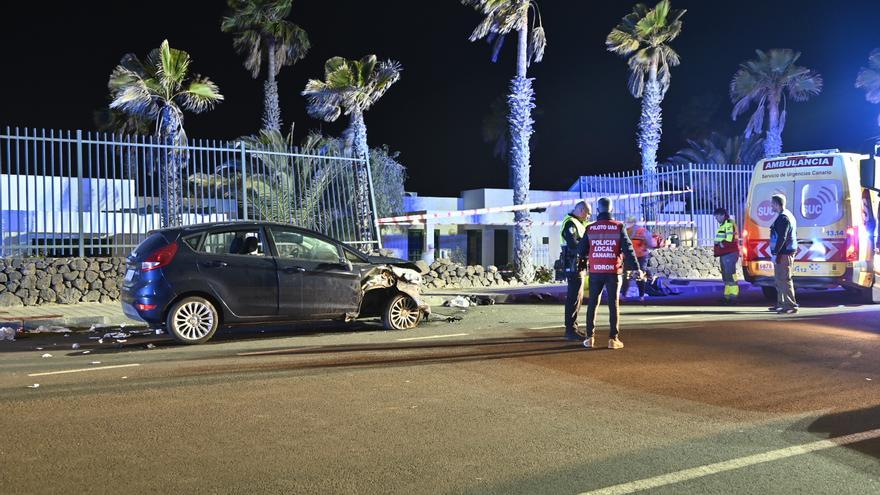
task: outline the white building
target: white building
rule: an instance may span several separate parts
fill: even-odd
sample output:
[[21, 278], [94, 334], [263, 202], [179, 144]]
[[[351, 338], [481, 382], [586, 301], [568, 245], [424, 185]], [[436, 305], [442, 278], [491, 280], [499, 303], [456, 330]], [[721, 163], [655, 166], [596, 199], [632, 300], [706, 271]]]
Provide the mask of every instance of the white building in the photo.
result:
[[[459, 197], [424, 197], [413, 195], [404, 198], [404, 208], [407, 215], [425, 214], [428, 218], [420, 221], [381, 226], [383, 247], [393, 250], [395, 256], [407, 259], [422, 259], [429, 262], [437, 258], [448, 258], [469, 264], [505, 266], [513, 261], [514, 214], [510, 212], [490, 213], [467, 215], [459, 214], [464, 210], [509, 206], [513, 204], [513, 192], [509, 189], [478, 189], [463, 191]], [[532, 210], [530, 215], [532, 222], [533, 257], [537, 265], [551, 266], [560, 253], [560, 222], [572, 208], [573, 204]], [[529, 204], [563, 200], [577, 200], [582, 194], [577, 191], [533, 191], [529, 192]]]

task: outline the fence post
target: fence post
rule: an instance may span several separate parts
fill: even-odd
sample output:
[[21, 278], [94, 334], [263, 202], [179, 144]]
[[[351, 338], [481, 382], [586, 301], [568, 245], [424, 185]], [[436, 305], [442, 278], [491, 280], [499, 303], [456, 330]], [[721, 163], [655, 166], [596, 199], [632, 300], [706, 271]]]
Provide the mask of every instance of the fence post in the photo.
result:
[[693, 164], [689, 162], [688, 167], [689, 178], [688, 183], [688, 187], [690, 190], [690, 227], [694, 229], [695, 246], [700, 246], [700, 228], [695, 222], [695, 203], [697, 198], [695, 190], [693, 170]]
[[243, 140], [240, 142], [241, 154], [241, 173], [242, 181], [241, 190], [243, 210], [243, 220], [248, 220], [248, 212], [247, 189], [247, 175], [246, 146]]
[[369, 158], [369, 149], [364, 159], [364, 166], [366, 167], [367, 185], [369, 192], [372, 221], [376, 235], [377, 249], [382, 249], [382, 243], [379, 223], [378, 222], [378, 213], [376, 209], [376, 205]]
[[77, 129], [76, 134], [77, 164], [77, 180], [78, 202], [78, 217], [79, 243], [78, 256], [82, 258], [84, 255], [84, 210], [85, 203], [84, 199], [83, 176], [83, 150], [82, 131]]

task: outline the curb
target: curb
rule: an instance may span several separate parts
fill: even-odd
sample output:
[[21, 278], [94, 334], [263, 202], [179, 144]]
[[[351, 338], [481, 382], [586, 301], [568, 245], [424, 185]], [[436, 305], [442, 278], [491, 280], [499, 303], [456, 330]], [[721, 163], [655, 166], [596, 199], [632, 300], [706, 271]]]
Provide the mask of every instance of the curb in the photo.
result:
[[[551, 302], [564, 302], [567, 288], [565, 284], [546, 284], [542, 285], [521, 286], [512, 288], [500, 288], [493, 290], [455, 289], [436, 289], [423, 293], [425, 300], [433, 306], [441, 306], [444, 302], [457, 296], [485, 298], [493, 300], [494, 304], [511, 304]], [[672, 289], [680, 292], [678, 294], [665, 297], [676, 297], [702, 295], [716, 293], [723, 294], [723, 284], [720, 280], [708, 279], [669, 279], [668, 286]], [[745, 291], [754, 287], [751, 283], [739, 281], [740, 291]]]
[[32, 319], [22, 318], [0, 318], [0, 327], [22, 328], [28, 330], [32, 330], [41, 326], [48, 327], [65, 327], [75, 331], [79, 329], [87, 329], [94, 325], [119, 326], [123, 324], [127, 327], [138, 328], [142, 327], [147, 328], [146, 323], [128, 319], [123, 320], [107, 316], [96, 316], [82, 317], [63, 316], [52, 318], [36, 318]]

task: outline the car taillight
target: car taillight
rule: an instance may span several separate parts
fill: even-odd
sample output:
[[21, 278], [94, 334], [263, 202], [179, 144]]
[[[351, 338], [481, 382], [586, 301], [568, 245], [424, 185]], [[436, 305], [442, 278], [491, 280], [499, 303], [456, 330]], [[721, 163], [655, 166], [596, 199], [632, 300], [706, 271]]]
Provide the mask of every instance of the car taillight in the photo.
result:
[[858, 228], [854, 226], [846, 229], [846, 261], [851, 262], [858, 261], [859, 251]]
[[748, 231], [744, 229], [742, 236], [742, 245], [741, 249], [742, 257], [743, 261], [749, 261], [748, 242]]
[[155, 309], [158, 306], [155, 304], [135, 304], [136, 308], [143, 311], [146, 311]]
[[156, 250], [145, 259], [141, 264], [141, 271], [146, 272], [166, 266], [172, 261], [178, 249], [178, 243], [174, 242]]

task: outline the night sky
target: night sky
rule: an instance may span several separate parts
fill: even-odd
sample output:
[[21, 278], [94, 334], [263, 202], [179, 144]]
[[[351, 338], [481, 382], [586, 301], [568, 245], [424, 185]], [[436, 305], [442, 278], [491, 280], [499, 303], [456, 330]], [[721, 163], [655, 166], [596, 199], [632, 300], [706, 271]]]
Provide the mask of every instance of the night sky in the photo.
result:
[[[308, 117], [301, 92], [308, 78], [322, 78], [325, 59], [338, 55], [353, 59], [371, 53], [403, 63], [402, 79], [365, 115], [370, 145], [386, 144], [401, 152], [400, 160], [408, 169], [407, 189], [426, 195], [456, 195], [460, 190], [508, 185], [508, 167], [492, 155], [492, 145], [483, 141], [481, 127], [493, 99], [505, 93], [515, 67], [515, 45], [509, 39], [499, 63], [491, 64], [488, 44], [467, 39], [481, 16], [456, 0], [388, 1], [338, 0], [297, 0], [290, 18], [308, 32], [313, 46], [306, 59], [281, 71], [279, 85], [285, 129], [294, 121], [297, 141], [314, 128], [338, 135], [348, 119], [329, 124]], [[233, 50], [230, 36], [219, 32], [219, 22], [226, 9], [225, 1], [155, 1], [147, 2], [65, 2], [58, 5], [35, 2], [5, 6], [0, 41], [3, 67], [0, 125], [93, 130], [92, 111], [107, 104], [106, 79], [123, 54], [131, 51], [142, 57], [168, 37], [172, 47], [188, 51], [193, 58], [193, 71], [212, 77], [227, 99], [212, 112], [186, 116], [185, 126], [190, 137], [233, 138], [258, 131], [262, 106], [262, 79], [252, 79]], [[804, 52], [798, 63], [820, 72], [826, 81], [823, 94], [807, 103], [791, 103], [783, 137], [785, 151], [834, 147], [849, 151], [864, 151], [867, 139], [880, 133], [876, 120], [880, 106], [868, 104], [853, 82], [872, 48], [880, 47], [880, 4], [877, 0], [801, 1], [760, 0], [673, 0], [673, 8], [687, 8], [682, 35], [673, 43], [683, 62], [672, 72], [672, 86], [663, 104], [665, 126], [659, 157], [668, 158], [698, 128], [738, 134], [746, 121], [731, 123], [728, 84], [740, 61], [753, 57], [755, 48], [792, 48]], [[565, 189], [580, 175], [639, 168], [635, 139], [640, 103], [628, 94], [626, 60], [605, 51], [604, 37], [633, 6], [629, 1], [539, 0], [548, 39], [545, 60], [531, 69], [541, 114], [537, 119], [532, 156], [532, 189]]]

